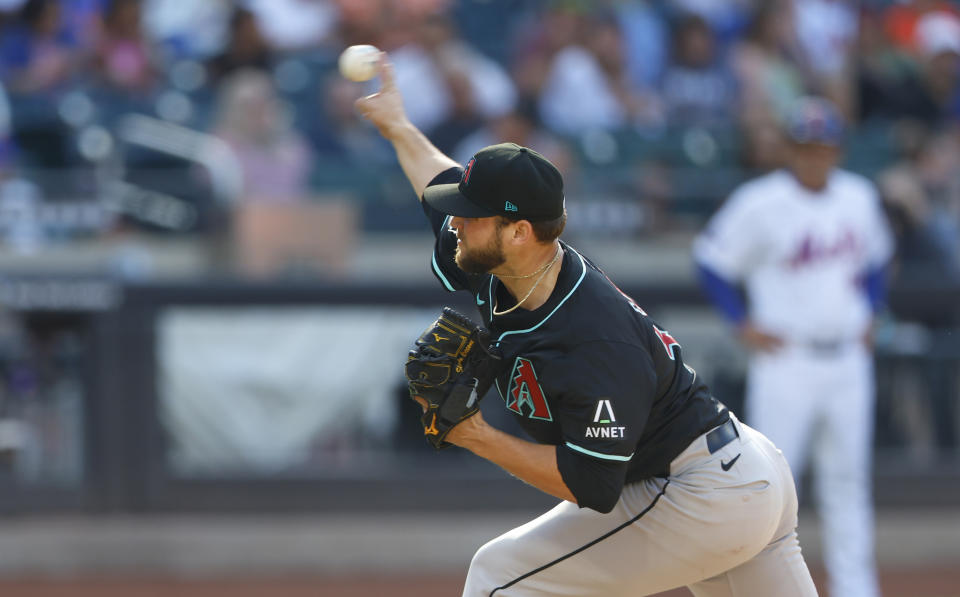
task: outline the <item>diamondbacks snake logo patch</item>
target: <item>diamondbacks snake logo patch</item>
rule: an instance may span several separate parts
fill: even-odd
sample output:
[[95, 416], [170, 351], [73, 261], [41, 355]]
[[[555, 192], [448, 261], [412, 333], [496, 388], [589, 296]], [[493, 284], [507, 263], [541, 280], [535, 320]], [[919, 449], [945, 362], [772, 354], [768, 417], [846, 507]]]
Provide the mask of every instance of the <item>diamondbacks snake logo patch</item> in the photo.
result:
[[539, 383], [532, 362], [522, 357], [517, 357], [510, 378], [510, 384], [506, 396], [506, 407], [510, 410], [519, 415], [542, 420], [553, 421], [545, 396]]

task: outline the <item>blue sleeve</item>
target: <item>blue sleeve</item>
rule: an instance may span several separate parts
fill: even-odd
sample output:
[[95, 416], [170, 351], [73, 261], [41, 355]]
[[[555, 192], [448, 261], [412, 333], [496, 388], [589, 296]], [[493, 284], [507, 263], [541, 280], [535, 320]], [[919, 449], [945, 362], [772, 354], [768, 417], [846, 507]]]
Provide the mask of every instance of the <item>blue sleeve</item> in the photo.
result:
[[878, 266], [869, 270], [864, 274], [863, 281], [863, 287], [874, 313], [877, 312], [884, 306], [887, 294], [887, 275], [886, 266]]
[[697, 264], [698, 278], [702, 288], [707, 296], [717, 309], [730, 321], [734, 323], [742, 323], [746, 318], [746, 308], [744, 300], [737, 286], [733, 284], [702, 264]]

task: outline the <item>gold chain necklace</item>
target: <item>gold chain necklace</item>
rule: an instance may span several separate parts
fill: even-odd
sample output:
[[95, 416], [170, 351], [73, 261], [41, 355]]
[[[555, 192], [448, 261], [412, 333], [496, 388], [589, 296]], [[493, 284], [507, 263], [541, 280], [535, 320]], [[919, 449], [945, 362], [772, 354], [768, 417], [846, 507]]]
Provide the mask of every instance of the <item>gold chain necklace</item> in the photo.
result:
[[525, 295], [512, 307], [503, 311], [498, 312], [496, 309], [496, 301], [492, 307], [492, 315], [497, 316], [508, 314], [520, 307], [532, 294], [549, 271], [551, 267], [559, 258], [562, 253], [560, 245], [558, 244], [554, 257], [542, 267], [532, 274], [521, 276], [506, 276], [513, 278], [529, 278], [539, 272], [539, 276]]

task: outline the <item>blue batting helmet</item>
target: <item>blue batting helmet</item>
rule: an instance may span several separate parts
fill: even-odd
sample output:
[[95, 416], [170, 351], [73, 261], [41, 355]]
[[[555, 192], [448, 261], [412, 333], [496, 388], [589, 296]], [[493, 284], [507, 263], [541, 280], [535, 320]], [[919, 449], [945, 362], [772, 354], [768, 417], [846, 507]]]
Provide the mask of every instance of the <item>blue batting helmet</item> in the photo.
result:
[[842, 143], [844, 135], [844, 122], [839, 112], [833, 103], [823, 98], [817, 97], [804, 97], [797, 100], [791, 109], [787, 121], [786, 131], [789, 138], [798, 143], [811, 144], [838, 145]]

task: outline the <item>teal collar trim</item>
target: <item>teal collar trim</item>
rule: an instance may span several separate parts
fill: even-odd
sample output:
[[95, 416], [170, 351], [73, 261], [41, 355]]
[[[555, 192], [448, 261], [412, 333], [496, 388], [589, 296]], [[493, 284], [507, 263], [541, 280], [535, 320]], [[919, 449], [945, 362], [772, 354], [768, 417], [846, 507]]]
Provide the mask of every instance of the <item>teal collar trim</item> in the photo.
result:
[[[583, 256], [569, 246], [567, 246], [580, 260], [582, 271], [577, 281], [568, 293], [558, 303], [551, 312], [547, 315], [537, 324], [529, 328], [522, 330], [513, 330], [505, 332], [499, 336], [497, 343], [501, 342], [506, 336], [514, 334], [520, 334], [532, 332], [544, 324], [573, 294], [582, 282], [586, 275], [587, 269]], [[492, 299], [492, 282], [491, 285], [491, 301]]]

